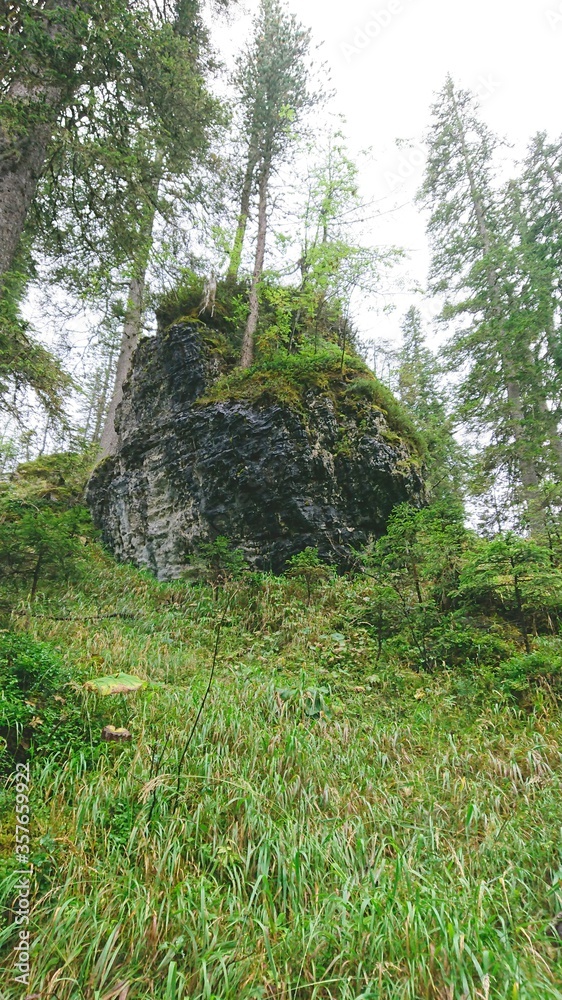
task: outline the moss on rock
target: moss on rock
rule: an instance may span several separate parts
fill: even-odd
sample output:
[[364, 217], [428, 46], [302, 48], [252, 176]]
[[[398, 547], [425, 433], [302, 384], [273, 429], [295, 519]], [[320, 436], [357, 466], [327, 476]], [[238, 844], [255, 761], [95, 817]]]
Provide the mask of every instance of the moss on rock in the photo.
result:
[[326, 343], [316, 352], [309, 347], [296, 354], [279, 353], [247, 369], [235, 368], [222, 374], [197, 401], [202, 406], [224, 402], [248, 402], [260, 405], [284, 404], [304, 415], [307, 411], [310, 393], [327, 395], [334, 404], [337, 413], [347, 413], [357, 418], [374, 408], [382, 413], [394, 438], [404, 439], [423, 454], [424, 444], [410, 417], [388, 388], [381, 383], [358, 356], [342, 352], [333, 344]]

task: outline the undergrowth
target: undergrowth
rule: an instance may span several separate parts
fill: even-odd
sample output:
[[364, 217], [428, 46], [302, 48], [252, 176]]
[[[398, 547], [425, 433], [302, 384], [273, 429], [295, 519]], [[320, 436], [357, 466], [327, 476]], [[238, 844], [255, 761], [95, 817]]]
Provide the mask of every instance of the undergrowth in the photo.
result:
[[[29, 993], [63, 1000], [221, 998], [384, 1000], [507, 998], [562, 998], [562, 955], [551, 927], [562, 902], [560, 679], [562, 650], [557, 634], [532, 635], [527, 655], [516, 607], [511, 623], [498, 617], [492, 564], [486, 584], [488, 622], [496, 621], [498, 647], [448, 667], [434, 660], [430, 669], [386, 639], [381, 653], [378, 627], [382, 584], [372, 576], [318, 578], [309, 592], [302, 577], [258, 574], [224, 582], [217, 601], [209, 584], [157, 583], [148, 574], [117, 565], [93, 543], [81, 582], [41, 586], [32, 605], [22, 593], [6, 628], [55, 658], [64, 706], [78, 698], [86, 726], [69, 734], [66, 746], [45, 737], [29, 747], [34, 875]], [[9, 779], [0, 801], [3, 890], [1, 942], [3, 997], [12, 1000], [25, 994], [13, 981], [14, 789]], [[98, 696], [81, 688], [86, 678], [122, 672], [140, 675], [149, 685], [135, 695]], [[174, 804], [178, 762], [207, 684], [219, 616], [224, 618], [213, 686], [183, 766], [179, 801]], [[126, 744], [101, 742], [101, 728], [108, 724], [127, 727], [133, 738]], [[401, 587], [399, 558], [388, 569]]]

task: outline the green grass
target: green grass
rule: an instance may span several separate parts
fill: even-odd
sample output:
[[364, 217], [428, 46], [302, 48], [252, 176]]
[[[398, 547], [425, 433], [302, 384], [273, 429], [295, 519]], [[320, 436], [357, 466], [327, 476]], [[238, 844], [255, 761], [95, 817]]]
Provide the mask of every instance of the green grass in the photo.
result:
[[[83, 744], [32, 760], [32, 829], [37, 869], [32, 920], [32, 977], [27, 987], [12, 983], [13, 926], [5, 909], [0, 933], [3, 999], [37, 993], [65, 1000], [110, 1000], [127, 983], [129, 1000], [274, 1000], [387, 1000], [507, 998], [562, 999], [562, 953], [547, 930], [561, 908], [562, 730], [559, 706], [546, 686], [538, 688], [524, 713], [475, 673], [468, 691], [453, 671], [425, 674], [376, 658], [376, 644], [360, 615], [370, 602], [369, 581], [341, 578], [317, 585], [309, 608], [301, 581], [269, 578], [240, 585], [223, 625], [215, 681], [194, 739], [186, 755], [178, 807], [174, 809], [177, 764], [209, 677], [219, 607], [208, 588], [158, 583], [128, 567], [116, 566], [93, 546], [90, 574], [79, 589], [40, 598], [15, 625], [57, 648], [76, 681], [121, 670], [145, 676], [153, 684], [128, 700], [69, 690], [65, 696], [81, 699], [90, 730]], [[5, 906], [11, 904], [14, 793], [9, 783], [0, 803]], [[134, 737], [129, 745], [100, 743], [99, 734], [104, 723], [128, 726]], [[82, 620], [115, 611], [131, 612], [136, 618]]]

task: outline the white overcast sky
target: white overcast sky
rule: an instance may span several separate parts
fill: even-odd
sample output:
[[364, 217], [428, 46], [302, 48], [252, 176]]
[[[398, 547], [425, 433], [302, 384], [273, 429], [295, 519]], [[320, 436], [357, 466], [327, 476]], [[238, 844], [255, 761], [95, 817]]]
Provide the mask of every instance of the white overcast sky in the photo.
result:
[[[346, 117], [350, 151], [354, 155], [370, 146], [372, 153], [359, 161], [363, 194], [376, 199], [382, 217], [373, 223], [373, 243], [390, 243], [407, 248], [411, 256], [407, 272], [414, 282], [425, 284], [428, 260], [423, 218], [412, 200], [423, 176], [423, 135], [429, 123], [432, 99], [450, 71], [456, 82], [480, 94], [482, 115], [490, 127], [514, 145], [507, 154], [513, 161], [522, 156], [530, 136], [542, 129], [557, 137], [562, 131], [562, 1], [558, 0], [475, 0], [461, 3], [450, 0], [348, 0], [344, 3], [327, 0], [287, 0], [290, 9], [312, 30], [314, 43], [322, 43], [318, 56], [328, 63], [336, 94], [332, 109]], [[363, 336], [393, 338], [397, 333], [401, 315], [415, 301], [429, 321], [436, 307], [419, 300], [407, 289], [392, 296], [397, 310], [389, 316], [360, 315]], [[226, 58], [244, 41], [259, 0], [245, 0], [227, 26], [213, 18], [212, 37]], [[396, 138], [406, 142], [399, 150]]]

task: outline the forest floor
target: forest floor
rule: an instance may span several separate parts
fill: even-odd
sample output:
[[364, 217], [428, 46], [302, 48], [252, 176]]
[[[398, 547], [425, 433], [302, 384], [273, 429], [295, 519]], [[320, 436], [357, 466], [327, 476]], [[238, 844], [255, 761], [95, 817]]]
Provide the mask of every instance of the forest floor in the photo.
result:
[[[74, 682], [60, 698], [79, 700], [86, 734], [73, 745], [31, 752], [32, 857], [35, 867], [31, 922], [31, 974], [27, 987], [14, 982], [14, 930], [9, 909], [15, 886], [13, 785], [0, 798], [0, 858], [6, 878], [0, 945], [2, 998], [32, 996], [66, 1000], [258, 1000], [407, 1000], [562, 999], [562, 951], [551, 925], [562, 906], [562, 723], [558, 704], [545, 693], [523, 708], [479, 686], [478, 678], [449, 670], [426, 673], [377, 659], [377, 644], [360, 612], [368, 603], [368, 582], [339, 578], [316, 586], [309, 606], [299, 580], [266, 578], [260, 587], [232, 583], [214, 599], [211, 587], [156, 583], [148, 574], [117, 566], [93, 544], [89, 572], [79, 586], [41, 596], [15, 619], [17, 629], [56, 647]], [[147, 679], [148, 687], [134, 694], [102, 697], [82, 688], [85, 679], [122, 671]], [[126, 725], [133, 737], [127, 744], [101, 742], [101, 727]], [[221, 619], [215, 676], [191, 743], [185, 746], [207, 686]]]

